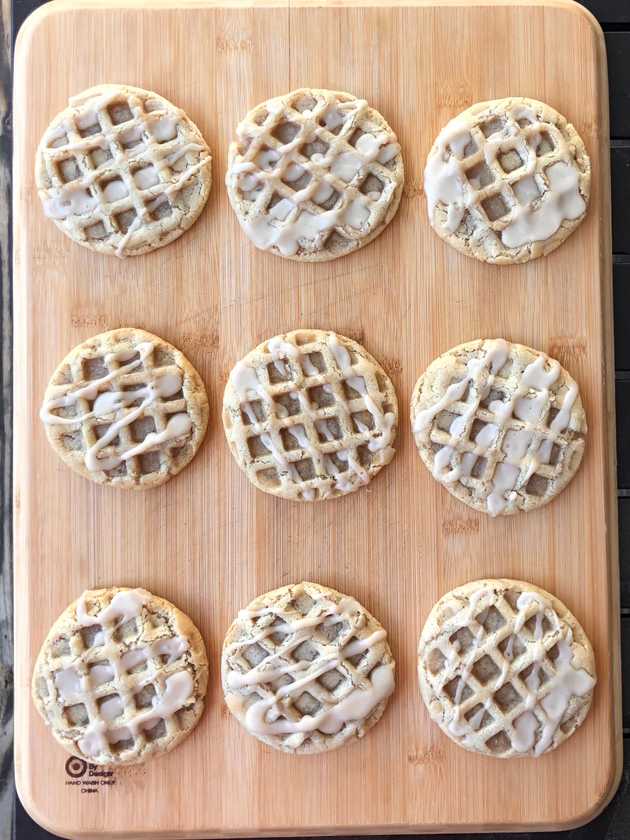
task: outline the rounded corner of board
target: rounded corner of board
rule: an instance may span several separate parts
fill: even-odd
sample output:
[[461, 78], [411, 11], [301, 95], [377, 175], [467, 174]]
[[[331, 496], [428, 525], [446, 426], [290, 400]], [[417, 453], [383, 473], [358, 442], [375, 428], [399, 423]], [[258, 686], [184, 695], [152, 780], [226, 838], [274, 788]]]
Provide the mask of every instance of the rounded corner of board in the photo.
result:
[[49, 833], [61, 838], [66, 838], [69, 840], [74, 840], [77, 835], [71, 833], [73, 828], [69, 825], [57, 823], [49, 817], [42, 803], [38, 802], [31, 785], [25, 785], [21, 774], [17, 765], [15, 774], [16, 792], [22, 806], [31, 819], [41, 828]]
[[554, 831], [571, 831], [579, 829], [590, 823], [598, 817], [610, 803], [619, 788], [623, 774], [623, 751], [617, 749], [612, 751], [607, 776], [600, 791], [594, 796], [593, 800], [588, 802], [584, 808], [559, 824], [554, 826]]
[[605, 41], [603, 29], [595, 16], [591, 11], [576, 0], [556, 0], [555, 5], [560, 9], [582, 20], [603, 50], [605, 56]]
[[45, 3], [37, 8], [29, 14], [20, 27], [16, 37], [15, 45], [14, 64], [17, 72], [22, 60], [26, 60], [29, 54], [29, 47], [32, 40], [37, 31], [50, 19], [63, 12], [67, 5], [64, 0], [52, 0], [52, 2]]

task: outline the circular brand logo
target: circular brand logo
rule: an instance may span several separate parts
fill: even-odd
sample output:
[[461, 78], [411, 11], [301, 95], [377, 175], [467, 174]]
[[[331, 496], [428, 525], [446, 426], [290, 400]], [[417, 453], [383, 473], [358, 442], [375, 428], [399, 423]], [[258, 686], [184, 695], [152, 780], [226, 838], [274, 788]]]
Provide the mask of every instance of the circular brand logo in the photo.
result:
[[65, 766], [66, 773], [73, 778], [78, 778], [84, 775], [88, 767], [87, 762], [77, 757], [71, 757], [66, 761]]

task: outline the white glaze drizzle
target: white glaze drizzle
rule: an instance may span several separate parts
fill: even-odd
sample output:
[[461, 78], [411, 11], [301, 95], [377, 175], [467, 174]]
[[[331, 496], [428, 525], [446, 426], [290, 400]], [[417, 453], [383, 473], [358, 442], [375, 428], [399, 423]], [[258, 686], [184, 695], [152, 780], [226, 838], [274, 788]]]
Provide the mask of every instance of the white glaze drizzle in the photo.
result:
[[136, 351], [139, 358], [127, 361], [134, 353], [125, 350], [108, 354], [104, 360], [106, 367], [116, 362], [126, 362], [100, 378], [90, 381], [85, 385], [75, 389], [66, 391], [59, 397], [54, 397], [44, 402], [40, 410], [40, 418], [44, 423], [53, 424], [75, 425], [90, 417], [92, 413], [83, 415], [79, 418], [74, 417], [64, 418], [51, 413], [54, 409], [68, 407], [76, 404], [79, 399], [94, 401], [103, 387], [119, 376], [129, 373], [141, 366], [143, 362], [154, 350], [153, 342], [143, 342], [138, 345]]
[[[276, 247], [283, 256], [293, 256], [302, 246], [309, 251], [321, 250], [331, 232], [336, 229], [342, 230], [346, 236], [365, 236], [380, 223], [393, 194], [393, 184], [385, 183], [382, 193], [375, 192], [365, 195], [357, 188], [369, 173], [368, 167], [375, 163], [383, 166], [393, 160], [401, 151], [394, 134], [370, 128], [365, 121], [369, 110], [366, 100], [354, 100], [350, 109], [329, 95], [319, 99], [313, 112], [302, 112], [303, 125], [294, 139], [284, 144], [277, 150], [263, 145], [264, 129], [259, 125], [245, 122], [238, 125], [237, 134], [241, 141], [247, 141], [248, 149], [242, 155], [234, 145], [226, 178], [228, 189], [255, 205], [246, 217], [239, 220], [247, 234], [257, 247], [266, 250]], [[284, 183], [292, 184], [300, 179], [307, 170], [295, 159], [303, 145], [318, 140], [320, 120], [330, 130], [344, 124], [348, 119], [352, 120], [355, 127], [363, 126], [367, 129], [356, 141], [354, 147], [349, 147], [344, 137], [326, 137], [327, 150], [324, 154], [314, 153], [310, 156], [311, 178], [305, 186], [267, 209], [272, 194], [285, 191]], [[285, 103], [281, 98], [265, 103], [268, 114], [278, 114], [285, 110]], [[336, 206], [328, 210], [319, 209], [332, 195], [335, 188], [342, 195]], [[390, 180], [380, 168], [381, 180]]]
[[347, 376], [346, 380], [350, 387], [359, 393], [374, 422], [374, 432], [379, 435], [371, 438], [368, 444], [369, 450], [373, 452], [388, 448], [392, 443], [395, 415], [392, 411], [384, 413], [368, 393], [365, 384], [365, 380], [361, 374], [365, 372], [368, 366], [362, 358], [358, 357], [353, 366], [349, 351], [339, 341], [335, 333], [330, 333], [327, 338], [327, 343], [341, 371], [346, 375], [352, 373], [352, 376]]
[[168, 117], [163, 117], [152, 124], [150, 131], [154, 138], [159, 142], [164, 142], [172, 140], [177, 137], [177, 121]]
[[341, 701], [329, 709], [323, 709], [314, 715], [305, 715], [296, 721], [285, 719], [269, 721], [268, 716], [274, 705], [281, 697], [254, 702], [246, 711], [243, 724], [252, 734], [270, 736], [312, 732], [318, 730], [326, 734], [335, 734], [349, 724], [357, 723], [366, 718], [376, 707], [381, 702], [391, 695], [394, 689], [394, 668], [392, 663], [378, 665], [366, 680], [368, 684], [367, 688], [356, 687]]
[[54, 677], [54, 682], [60, 697], [64, 703], [68, 703], [75, 697], [83, 692], [85, 687], [83, 676], [73, 666], [55, 672]]
[[96, 663], [89, 668], [89, 677], [91, 688], [96, 688], [111, 681], [115, 676], [115, 671], [111, 665], [105, 662], [101, 663]]
[[61, 221], [71, 215], [84, 215], [92, 212], [98, 205], [98, 198], [90, 193], [88, 185], [82, 181], [76, 181], [65, 185], [58, 193], [44, 200], [43, 205], [44, 213], [51, 218]]
[[148, 189], [158, 184], [160, 180], [158, 173], [157, 168], [151, 164], [135, 171], [133, 177], [137, 187], [141, 189]]
[[[342, 604], [327, 604], [324, 612], [300, 619], [289, 621], [283, 619], [282, 623], [268, 626], [254, 634], [248, 641], [249, 644], [256, 644], [277, 633], [284, 633], [293, 635], [296, 646], [311, 635], [307, 632], [320, 625], [327, 627], [344, 621], [344, 617], [339, 614], [343, 612]], [[227, 647], [228, 651], [235, 650], [243, 646], [240, 640]], [[241, 611], [238, 618], [244, 618], [248, 613]]]
[[541, 736], [535, 748], [535, 754], [540, 755], [552, 744], [555, 733], [562, 722], [573, 696], [582, 696], [592, 690], [595, 684], [595, 679], [583, 669], [577, 670], [571, 664], [573, 656], [571, 648], [572, 636], [570, 630], [566, 637], [558, 643], [558, 656], [554, 664], [556, 673], [553, 688], [540, 700], [539, 705], [546, 717]]
[[103, 719], [107, 721], [111, 721], [118, 717], [123, 711], [123, 704], [119, 695], [113, 695], [106, 698], [100, 703], [99, 710]]
[[180, 636], [175, 636], [163, 639], [159, 639], [152, 643], [150, 647], [151, 656], [156, 657], [161, 656], [166, 658], [167, 664], [171, 664], [183, 655], [189, 648], [188, 641]]
[[[490, 450], [496, 448], [499, 439], [503, 459], [495, 467], [486, 501], [489, 513], [493, 516], [500, 514], [516, 497], [516, 490], [525, 486], [540, 464], [549, 463], [553, 440], [535, 434], [526, 427], [535, 427], [550, 404], [550, 389], [558, 380], [562, 369], [558, 362], [541, 353], [521, 373], [518, 382], [509, 399], [491, 401], [487, 409], [493, 416], [493, 421], [486, 424], [474, 438], [475, 447], [473, 452], [465, 452], [459, 456], [455, 445], [445, 445], [434, 454], [432, 472], [435, 478], [447, 485], [469, 475], [478, 457], [485, 457]], [[424, 444], [428, 441], [432, 424], [437, 415], [462, 400], [469, 388], [473, 388], [477, 398], [468, 402], [451, 424], [448, 434], [455, 440], [463, 436], [475, 415], [479, 404], [491, 391], [497, 376], [508, 360], [510, 346], [502, 339], [484, 341], [481, 354], [470, 358], [462, 379], [449, 385], [442, 397], [426, 408], [416, 412], [412, 422], [417, 441]], [[553, 403], [558, 412], [548, 426], [553, 436], [563, 432], [570, 425], [572, 408], [578, 396], [578, 385], [573, 381], [567, 385], [560, 405]], [[521, 429], [504, 428], [515, 418], [526, 425]], [[535, 436], [537, 445], [531, 446]]]
[[231, 708], [240, 712], [239, 716], [246, 729], [256, 735], [284, 735], [307, 734], [316, 730], [332, 735], [347, 725], [365, 718], [383, 700], [392, 693], [394, 686], [394, 663], [380, 664], [342, 699], [329, 709], [323, 709], [315, 715], [304, 715], [297, 721], [281, 719], [285, 705], [295, 699], [311, 684], [330, 670], [344, 668], [343, 660], [369, 650], [386, 639], [386, 632], [381, 628], [362, 638], [355, 638], [340, 648], [332, 644], [324, 647], [315, 661], [295, 661], [290, 658], [291, 652], [311, 637], [318, 627], [328, 627], [334, 623], [347, 622], [359, 629], [353, 617], [358, 613], [364, 621], [360, 606], [353, 598], [344, 598], [339, 603], [325, 601], [322, 611], [296, 619], [289, 619], [282, 609], [269, 607], [258, 610], [240, 610], [239, 621], [254, 620], [267, 616], [275, 616], [282, 619], [251, 634], [246, 641], [240, 640], [225, 648], [228, 654], [258, 643], [275, 634], [281, 633], [286, 636], [276, 650], [249, 671], [243, 672], [231, 669], [226, 676], [226, 683], [232, 690], [272, 683], [286, 675], [292, 675], [292, 682], [280, 686], [271, 695], [255, 701], [245, 709], [242, 699], [232, 698]]
[[115, 179], [106, 184], [103, 189], [103, 195], [108, 202], [115, 202], [128, 196], [129, 192], [124, 183], [121, 179]]
[[513, 221], [503, 230], [501, 237], [505, 245], [510, 248], [517, 248], [532, 242], [548, 240], [555, 234], [564, 220], [574, 220], [580, 218], [586, 210], [586, 204], [579, 190], [579, 171], [565, 161], [559, 161], [547, 168], [548, 189], [538, 206], [534, 207], [532, 202], [517, 206]]
[[128, 651], [123, 654], [120, 660], [121, 668], [125, 671], [129, 671], [146, 662], [149, 654], [147, 648], [137, 648]]
[[239, 360], [230, 373], [230, 380], [231, 384], [241, 399], [247, 401], [257, 397], [266, 403], [271, 401], [264, 386], [259, 380], [255, 368]]
[[[147, 149], [143, 136], [144, 128], [159, 143], [165, 143], [163, 152], [155, 147], [146, 162], [159, 171], [173, 167], [189, 152], [207, 152], [207, 146], [193, 141], [173, 146], [178, 138], [177, 123], [188, 118], [183, 111], [164, 101], [165, 107], [141, 115], [142, 122], [118, 132], [116, 127], [112, 129], [99, 129], [100, 135], [79, 138], [76, 142], [55, 144], [55, 140], [66, 138], [72, 127], [65, 124], [52, 129], [44, 136], [45, 154], [63, 146], [64, 151], [87, 154], [97, 147], [109, 151], [113, 158], [92, 171], [81, 171], [80, 177], [67, 183], [57, 184], [41, 193], [44, 214], [61, 222], [73, 215], [85, 215], [98, 209], [99, 197], [92, 194], [91, 185], [109, 171], [118, 172], [121, 162], [145, 153]], [[158, 176], [147, 182], [139, 170], [132, 178], [141, 190], [157, 185], [161, 191], [156, 199], [163, 199], [178, 192], [189, 179], [211, 161], [208, 153], [179, 174], [174, 169], [170, 177], [178, 176], [162, 185]], [[70, 98], [70, 105], [76, 108], [88, 106], [88, 111], [74, 115], [78, 129], [97, 123], [97, 112], [105, 108], [121, 96], [117, 89], [86, 98]], [[124, 234], [119, 234], [115, 254], [121, 258], [137, 230], [154, 222], [150, 215], [153, 209], [150, 202], [135, 201], [132, 206], [136, 216]], [[108, 202], [121, 200], [129, 194], [129, 186], [118, 180], [106, 185], [103, 198]], [[117, 143], [112, 142], [115, 136], [125, 145], [141, 139], [141, 144], [120, 150]], [[93, 223], [101, 221], [110, 233], [108, 223], [96, 215]], [[129, 101], [132, 112], [135, 106]]]
[[[140, 404], [111, 423], [105, 434], [86, 449], [84, 457], [85, 466], [91, 471], [110, 470], [127, 460], [165, 443], [188, 435], [193, 427], [191, 418], [185, 413], [174, 414], [168, 420], [164, 429], [147, 434], [143, 441], [122, 452], [104, 458], [99, 456], [99, 452], [115, 440], [120, 431], [144, 415], [149, 407], [159, 398], [173, 397], [182, 387], [182, 372], [163, 374], [153, 382], [133, 390], [125, 391], [101, 390], [113, 380], [138, 368], [154, 350], [154, 342], [143, 342], [137, 346], [138, 358], [119, 366], [107, 374], [80, 387], [44, 401], [40, 411], [40, 418], [45, 424], [78, 426], [91, 418], [107, 419], [132, 403], [141, 400]], [[80, 399], [93, 401], [92, 410], [74, 417], [61, 417], [52, 413], [56, 409], [74, 406]], [[127, 350], [107, 355], [104, 361], [107, 367], [118, 361], [126, 361], [130, 354]]]
[[527, 711], [517, 717], [513, 722], [512, 745], [517, 752], [528, 752], [534, 747], [536, 731], [538, 729], [539, 723], [535, 715], [531, 711]]
[[[526, 693], [523, 699], [523, 708], [512, 721], [510, 736], [513, 748], [518, 752], [532, 752], [536, 756], [543, 754], [552, 744], [556, 732], [568, 711], [572, 696], [583, 696], [593, 689], [596, 681], [586, 670], [572, 667], [573, 654], [572, 650], [573, 636], [571, 629], [561, 622], [551, 603], [538, 592], [526, 591], [520, 594], [516, 602], [517, 614], [514, 620], [513, 632], [508, 639], [503, 655], [506, 662], [492, 689], [494, 693], [505, 684], [512, 672], [513, 650], [514, 641], [527, 622], [534, 618], [533, 640], [525, 643], [533, 653], [530, 671], [523, 683]], [[465, 685], [479, 656], [479, 649], [484, 639], [484, 629], [475, 619], [479, 601], [493, 593], [488, 588], [482, 587], [471, 595], [467, 605], [454, 616], [454, 623], [460, 627], [468, 627], [473, 635], [473, 642], [458, 674], [459, 680], [449, 713], [448, 729], [454, 736], [465, 740], [470, 731], [476, 731], [493, 702], [493, 695], [489, 695], [478, 710], [466, 720], [462, 715], [462, 699]], [[547, 654], [543, 624], [546, 619], [549, 623], [551, 632], [557, 639], [558, 655], [554, 662], [554, 672], [547, 683], [542, 681], [540, 667]], [[446, 647], [438, 646], [444, 656], [453, 645], [450, 641]], [[520, 662], [513, 672], [524, 670]], [[446, 636], [453, 638], [451, 631]]]
[[[473, 642], [467, 656], [460, 674], [453, 701], [454, 706], [453, 715], [448, 725], [449, 731], [456, 735], [462, 734], [463, 721], [461, 719], [461, 703], [466, 683], [472, 671], [476, 658], [478, 648], [484, 635], [484, 627], [478, 624], [473, 635]], [[469, 605], [468, 610], [470, 617], [470, 621], [473, 622], [474, 606]]]
[[319, 374], [319, 369], [315, 366], [311, 360], [309, 355], [305, 354], [301, 359], [301, 362], [304, 373], [308, 376], [315, 376]]
[[447, 408], [453, 403], [462, 399], [471, 382], [477, 380], [482, 372], [489, 368], [489, 382], [490, 388], [493, 381], [490, 377], [494, 377], [499, 372], [507, 360], [509, 350], [507, 342], [501, 339], [484, 342], [483, 348], [484, 352], [480, 358], [472, 357], [467, 364], [467, 375], [459, 381], [451, 384], [447, 389], [443, 397], [430, 407], [416, 413], [414, 418], [413, 429], [415, 433], [426, 431], [435, 417], [443, 410]]
[[133, 589], [116, 592], [108, 605], [95, 615], [88, 613], [86, 599], [86, 593], [82, 594], [76, 603], [76, 620], [81, 626], [108, 625], [123, 624], [130, 620], [139, 616], [143, 606], [152, 596], [144, 589]]
[[[263, 421], [259, 421], [251, 405], [252, 399], [259, 399], [266, 405], [266, 415], [274, 414], [284, 420], [288, 414], [281, 404], [273, 402], [265, 386], [259, 378], [256, 368], [240, 360], [232, 370], [229, 381], [239, 400], [240, 408], [251, 425], [268, 430], [260, 432], [260, 441], [270, 454], [279, 470], [301, 487], [300, 491], [305, 499], [310, 500], [316, 497], [314, 486], [305, 486], [293, 462], [286, 457], [280, 432], [273, 423], [267, 428]], [[334, 488], [343, 494], [356, 490], [356, 485], [369, 483], [369, 474], [361, 464], [354, 449], [341, 448], [331, 453], [322, 453], [310, 441], [301, 419], [305, 417], [312, 422], [328, 443], [336, 440], [328, 418], [319, 418], [311, 408], [307, 397], [297, 390], [289, 394], [300, 403], [300, 417], [294, 425], [284, 427], [297, 442], [300, 448], [333, 479]], [[349, 352], [334, 333], [327, 333], [325, 341], [348, 386], [356, 391], [373, 420], [372, 429], [355, 418], [358, 431], [369, 437], [366, 443], [371, 453], [390, 450], [394, 436], [396, 417], [393, 411], [384, 412], [367, 390], [365, 377], [374, 375], [374, 366], [360, 356], [353, 362]], [[277, 371], [284, 380], [291, 380], [292, 376], [287, 362], [299, 363], [306, 376], [320, 376], [320, 371], [311, 361], [308, 354], [282, 336], [277, 336], [267, 341], [267, 350]], [[326, 393], [334, 394], [332, 384], [324, 381], [321, 386]], [[325, 493], [326, 489], [319, 476], [311, 480]], [[332, 454], [348, 465], [345, 470], [333, 461]]]
[[289, 378], [289, 373], [281, 357], [292, 359], [297, 359], [300, 355], [297, 347], [289, 342], [283, 340], [282, 336], [275, 336], [267, 342], [268, 349], [272, 356], [273, 361], [276, 368], [282, 377]]
[[[555, 133], [556, 152], [561, 157], [543, 171], [539, 169], [536, 149], [540, 141], [540, 132], [548, 130], [548, 124], [538, 121], [529, 108], [527, 118], [534, 127], [528, 130], [529, 138], [518, 145], [524, 163], [522, 173], [515, 190], [518, 200], [507, 215], [497, 223], [495, 233], [507, 248], [518, 248], [551, 238], [565, 220], [579, 219], [586, 210], [586, 204], [580, 192], [579, 172], [570, 148], [560, 131]], [[440, 133], [428, 158], [424, 175], [424, 184], [429, 218], [450, 234], [455, 233], [466, 212], [472, 213], [480, 230], [475, 233], [475, 238], [483, 242], [489, 255], [494, 256], [497, 250], [494, 234], [484, 237], [482, 231], [489, 231], [487, 222], [477, 205], [477, 193], [485, 189], [465, 172], [472, 164], [464, 159], [464, 150], [473, 140], [468, 123], [459, 117], [451, 121]], [[484, 145], [485, 164], [492, 168], [498, 153], [514, 148], [514, 137], [521, 131], [513, 120], [522, 119], [522, 109], [518, 107], [508, 112], [508, 121], [500, 133], [489, 138], [478, 138]], [[446, 221], [440, 223], [435, 212], [438, 207], [446, 208]]]
[[[167, 677], [165, 681], [163, 694], [155, 699], [152, 707], [142, 712], [136, 713], [131, 719], [125, 720], [124, 728], [136, 738], [141, 730], [150, 729], [161, 719], [171, 718], [174, 714], [186, 705], [193, 701], [193, 694], [194, 686], [191, 674], [187, 671], [179, 671]], [[78, 740], [77, 744], [82, 753], [88, 757], [96, 757], [102, 752], [109, 752], [110, 743], [126, 739], [129, 735], [108, 731], [107, 724], [103, 721], [96, 720], [87, 726], [82, 737]]]
[[[185, 413], [178, 413], [170, 417], [164, 429], [159, 432], [151, 432], [145, 437], [143, 441], [125, 452], [120, 456], [123, 461], [127, 460], [164, 443], [187, 435], [192, 430], [192, 419]], [[100, 459], [95, 459], [95, 467], [87, 467], [97, 469], [102, 468]]]
[[[90, 711], [90, 720], [77, 744], [83, 754], [92, 758], [109, 751], [110, 744], [138, 735], [141, 730], [152, 728], [159, 719], [169, 718], [191, 700], [194, 686], [191, 674], [187, 671], [176, 672], [165, 678], [163, 694], [153, 698], [152, 706], [146, 710], [129, 712], [125, 707], [123, 688], [115, 684], [116, 694], [97, 703], [91, 692], [96, 688], [115, 679], [117, 674], [121, 674], [149, 659], [165, 656], [168, 664], [175, 662], [188, 648], [188, 641], [180, 636], [158, 639], [145, 647], [127, 651], [119, 659], [108, 646], [115, 629], [141, 615], [142, 608], [152, 597], [145, 589], [118, 591], [107, 605], [94, 615], [88, 611], [85, 593], [77, 600], [75, 610], [77, 624], [84, 627], [101, 627], [92, 640], [92, 645], [104, 645], [103, 656], [110, 660], [93, 663], [84, 677], [72, 666], [54, 674], [54, 682], [62, 702], [82, 702]], [[124, 727], [109, 728], [108, 723], [123, 715]]]

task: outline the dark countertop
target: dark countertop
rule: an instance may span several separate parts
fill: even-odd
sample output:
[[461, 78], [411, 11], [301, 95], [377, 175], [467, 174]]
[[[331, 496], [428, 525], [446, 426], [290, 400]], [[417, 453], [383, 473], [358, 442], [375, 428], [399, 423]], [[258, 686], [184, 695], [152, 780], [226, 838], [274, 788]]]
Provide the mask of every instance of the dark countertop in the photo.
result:
[[[595, 14], [605, 32], [608, 56], [611, 120], [611, 160], [613, 215], [613, 249], [618, 465], [618, 481], [620, 540], [622, 669], [624, 678], [623, 712], [624, 742], [624, 771], [618, 792], [606, 810], [590, 824], [571, 831], [530, 834], [474, 835], [480, 838], [502, 837], [523, 840], [630, 840], [630, 342], [624, 339], [630, 317], [630, 225], [623, 209], [630, 203], [630, 0], [584, 0], [583, 4]], [[0, 496], [2, 508], [2, 527], [0, 531], [0, 840], [49, 840], [54, 837], [36, 825], [24, 811], [15, 793], [13, 777], [12, 737], [12, 569], [11, 536], [11, 280], [10, 271], [11, 235], [10, 225], [11, 97], [11, 51], [15, 33], [26, 16], [44, 0], [0, 0], [0, 214], [0, 269], [2, 282], [0, 336], [3, 363], [0, 372]], [[473, 835], [457, 835], [472, 840]]]

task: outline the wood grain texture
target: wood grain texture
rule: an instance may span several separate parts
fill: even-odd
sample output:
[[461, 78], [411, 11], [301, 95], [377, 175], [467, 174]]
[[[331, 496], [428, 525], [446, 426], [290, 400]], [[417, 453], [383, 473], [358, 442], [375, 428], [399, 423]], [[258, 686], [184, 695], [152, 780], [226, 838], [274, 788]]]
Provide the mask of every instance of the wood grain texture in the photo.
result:
[[0, 511], [1, 518], [0, 547], [0, 836], [9, 837], [12, 831], [14, 814], [14, 787], [12, 769], [13, 735], [13, 659], [12, 582], [11, 453], [12, 438], [11, 415], [12, 316], [10, 267], [11, 255], [10, 209], [11, 201], [11, 55], [12, 49], [10, 0], [1, 0], [0, 5], [0, 267], [1, 289], [0, 314], [0, 348], [2, 355], [2, 365], [0, 373]]
[[[566, 826], [586, 821], [602, 808], [616, 787], [621, 767], [617, 567], [606, 70], [602, 34], [585, 11], [565, 1], [469, 5], [290, 4], [214, 7], [192, 0], [175, 8], [160, 0], [134, 7], [102, 1], [48, 4], [22, 30], [16, 53], [15, 264], [15, 343], [16, 769], [21, 798], [39, 822], [66, 836], [187, 836], [415, 831]], [[144, 585], [188, 611], [207, 641], [212, 670], [206, 715], [191, 737], [170, 756], [122, 774], [115, 786], [90, 797], [65, 784], [65, 755], [53, 742], [29, 701], [31, 665], [48, 627], [70, 600], [90, 585]], [[419, 698], [415, 673], [416, 639], [432, 603], [448, 588], [482, 575], [524, 577], [556, 593], [579, 617], [595, 646], [600, 680], [592, 712], [579, 734], [545, 759], [503, 762], [469, 754], [448, 741], [430, 722]], [[302, 84], [347, 90], [368, 98], [399, 134], [408, 176], [399, 214], [384, 234], [362, 251], [330, 264], [297, 265], [254, 250], [241, 233], [222, 188], [227, 149], [234, 127], [251, 105]], [[408, 400], [416, 378], [434, 356], [465, 339], [499, 335], [554, 353], [579, 381], [591, 431], [581, 472], [559, 499], [541, 511], [496, 522], [464, 507], [437, 485], [419, 461], [408, 426]], [[297, 326], [331, 328], [356, 338], [389, 369], [401, 403], [399, 454], [369, 488], [339, 501], [310, 506], [285, 503], [253, 490], [231, 459], [219, 420], [223, 385], [233, 362], [264, 338]], [[186, 109], [210, 143], [214, 158], [214, 186], [207, 209], [192, 230], [161, 252], [124, 262], [95, 256], [73, 244], [42, 216], [33, 182], [33, 155], [40, 135], [71, 94], [102, 81], [125, 82], [156, 90]], [[237, 610], [259, 592], [306, 577], [355, 595], [387, 626], [398, 663], [397, 690], [382, 721], [362, 743], [329, 755], [299, 759], [271, 752], [241, 730], [223, 707], [218, 670], [222, 636]], [[575, 123], [594, 161], [592, 208], [582, 227], [553, 255], [528, 265], [500, 268], [481, 264], [449, 249], [428, 227], [421, 180], [424, 159], [440, 127], [473, 102], [518, 93], [547, 101]], [[127, 324], [143, 326], [184, 349], [206, 382], [212, 407], [208, 438], [194, 462], [168, 485], [145, 494], [126, 494], [93, 485], [70, 473], [49, 449], [36, 413], [51, 370], [73, 345], [99, 331]]]

